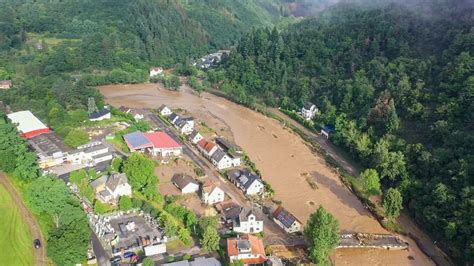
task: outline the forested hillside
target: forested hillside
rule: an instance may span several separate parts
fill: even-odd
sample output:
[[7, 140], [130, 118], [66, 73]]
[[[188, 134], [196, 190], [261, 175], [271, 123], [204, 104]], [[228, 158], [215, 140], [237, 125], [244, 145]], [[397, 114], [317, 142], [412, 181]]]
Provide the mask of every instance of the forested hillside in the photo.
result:
[[[305, 20], [284, 31], [257, 29], [243, 38], [225, 66], [226, 79], [219, 88], [240, 102], [250, 105], [260, 102], [290, 110], [297, 109], [308, 101], [314, 102], [322, 111], [315, 120], [316, 128], [333, 123], [337, 132], [330, 138], [368, 168], [376, 169], [385, 189], [396, 188], [402, 193], [406, 210], [460, 263], [473, 263], [474, 257], [474, 100], [474, 7], [466, 2], [437, 1], [436, 5], [414, 9], [394, 4], [369, 8], [348, 4], [339, 4], [316, 18]], [[218, 76], [219, 71], [213, 71], [211, 77]]]

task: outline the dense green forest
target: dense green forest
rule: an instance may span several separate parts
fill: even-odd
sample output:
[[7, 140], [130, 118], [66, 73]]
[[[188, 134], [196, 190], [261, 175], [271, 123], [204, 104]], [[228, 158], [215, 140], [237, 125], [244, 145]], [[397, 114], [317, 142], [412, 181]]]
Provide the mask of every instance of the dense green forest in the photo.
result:
[[[438, 1], [429, 8], [413, 9], [394, 4], [362, 8], [358, 5], [342, 4], [334, 7], [315, 18], [302, 21], [281, 32], [275, 29], [256, 29], [242, 39], [225, 66], [225, 80], [219, 88], [244, 104], [251, 105], [260, 102], [290, 110], [297, 109], [308, 101], [313, 101], [321, 110], [321, 114], [315, 118], [316, 129], [328, 124], [335, 124], [336, 132], [331, 138], [333, 142], [349, 151], [352, 156], [366, 166], [377, 170], [385, 189], [396, 188], [401, 192], [406, 207], [415, 219], [459, 262], [470, 264], [474, 261], [474, 119], [474, 19], [472, 6], [460, 6], [450, 1]], [[215, 80], [222, 76], [222, 69], [210, 73], [209, 77]]]

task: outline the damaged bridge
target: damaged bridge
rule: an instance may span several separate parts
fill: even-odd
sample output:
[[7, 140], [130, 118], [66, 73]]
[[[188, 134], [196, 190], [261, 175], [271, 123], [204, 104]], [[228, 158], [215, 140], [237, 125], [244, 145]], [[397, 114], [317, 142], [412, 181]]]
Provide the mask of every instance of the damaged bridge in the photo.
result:
[[342, 234], [340, 243], [336, 248], [365, 248], [378, 249], [395, 250], [399, 250], [408, 249], [408, 243], [401, 240], [398, 236], [387, 234], [377, 234], [357, 233], [352, 234]]

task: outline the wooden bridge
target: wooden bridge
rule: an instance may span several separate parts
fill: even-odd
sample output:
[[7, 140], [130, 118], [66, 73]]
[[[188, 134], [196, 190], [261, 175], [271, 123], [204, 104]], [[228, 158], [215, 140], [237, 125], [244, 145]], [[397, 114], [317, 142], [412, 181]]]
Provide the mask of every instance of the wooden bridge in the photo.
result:
[[388, 234], [377, 234], [357, 233], [352, 234], [342, 234], [340, 244], [335, 248], [365, 248], [378, 249], [395, 250], [399, 250], [408, 249], [408, 244], [402, 240], [397, 236]]

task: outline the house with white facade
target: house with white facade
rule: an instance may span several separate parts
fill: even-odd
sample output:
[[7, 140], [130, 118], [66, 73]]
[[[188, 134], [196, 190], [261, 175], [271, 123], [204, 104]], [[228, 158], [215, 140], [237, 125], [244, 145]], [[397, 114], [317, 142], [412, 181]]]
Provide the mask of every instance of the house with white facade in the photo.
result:
[[227, 254], [229, 258], [230, 263], [241, 261], [245, 265], [259, 265], [265, 263], [267, 260], [265, 253], [264, 245], [262, 240], [255, 236], [249, 235], [245, 235], [232, 238], [227, 238]]
[[168, 116], [168, 120], [171, 124], [175, 125], [176, 121], [181, 117], [179, 115], [173, 112]]
[[[109, 150], [109, 148], [99, 141], [94, 141], [83, 145], [82, 145], [77, 148], [77, 152], [81, 153], [79, 159], [84, 164], [89, 166], [91, 165], [95, 165], [101, 162], [113, 160], [113, 154]], [[75, 155], [71, 154], [72, 155], [68, 157], [72, 157]], [[68, 160], [73, 161], [73, 159], [71, 158]]]
[[150, 67], [149, 76], [150, 78], [162, 75], [164, 74], [164, 70], [160, 67], [152, 67], [151, 69]]
[[302, 224], [295, 216], [290, 213], [285, 209], [283, 207], [279, 206], [274, 212], [272, 216], [275, 223], [288, 233], [292, 233], [301, 232], [302, 230]]
[[91, 184], [94, 189], [96, 193], [97, 199], [105, 203], [112, 203], [116, 204], [121, 196], [132, 196], [132, 189], [128, 181], [126, 174], [122, 173], [115, 173], [108, 177], [104, 176], [92, 182]]
[[172, 113], [171, 109], [167, 106], [166, 105], [162, 105], [158, 108], [158, 112], [161, 113], [159, 114], [166, 117], [167, 116], [171, 115]]
[[188, 135], [192, 133], [194, 129], [194, 120], [192, 117], [188, 117], [186, 118], [179, 118], [174, 122], [175, 126], [179, 131], [182, 134]]
[[202, 140], [198, 141], [197, 146], [198, 149], [203, 155], [209, 159], [211, 158], [211, 157], [218, 148], [215, 144], [205, 139], [200, 139]]
[[224, 151], [220, 148], [218, 148], [213, 154], [210, 159], [212, 163], [217, 169], [222, 170], [226, 169], [240, 165], [241, 164], [234, 164], [234, 161], [232, 157], [231, 157]]
[[263, 232], [263, 215], [261, 211], [255, 208], [251, 208], [243, 207], [240, 212], [240, 213], [232, 222], [232, 230], [239, 233], [254, 234], [258, 233]]
[[319, 109], [313, 103], [309, 102], [308, 101], [301, 109], [301, 114], [304, 119], [308, 121], [313, 119], [318, 112], [319, 114]]
[[217, 184], [213, 183], [207, 183], [202, 186], [201, 192], [201, 196], [202, 202], [208, 205], [212, 205], [218, 203], [223, 202], [225, 198], [225, 193]]
[[203, 139], [203, 137], [198, 131], [194, 129], [191, 133], [192, 134], [188, 135], [190, 141], [194, 144], [196, 144]]
[[172, 178], [171, 180], [174, 185], [183, 193], [181, 194], [187, 194], [197, 192], [199, 189], [199, 184], [195, 179], [188, 175], [184, 174], [175, 174]]
[[227, 176], [230, 181], [239, 188], [247, 195], [258, 195], [263, 193], [265, 189], [263, 182], [260, 177], [252, 173], [249, 169], [245, 169], [241, 170], [237, 168], [236, 170], [232, 170], [228, 172]]

